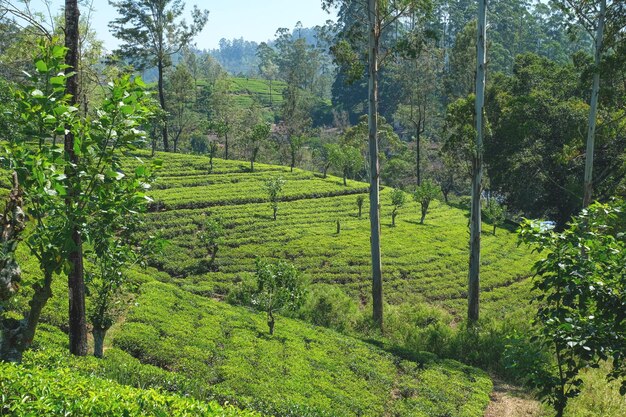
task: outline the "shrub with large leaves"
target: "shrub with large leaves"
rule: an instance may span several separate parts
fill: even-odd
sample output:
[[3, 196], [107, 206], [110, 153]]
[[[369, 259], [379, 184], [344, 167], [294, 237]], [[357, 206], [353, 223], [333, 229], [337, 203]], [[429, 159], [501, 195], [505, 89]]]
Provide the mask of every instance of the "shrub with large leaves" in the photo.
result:
[[530, 378], [541, 390], [544, 397], [554, 406], [558, 416], [562, 416], [568, 400], [578, 395], [582, 384], [579, 372], [586, 367], [598, 367], [601, 361], [612, 361], [612, 369], [608, 377], [615, 379], [622, 378], [621, 393], [626, 394], [626, 298], [626, 202], [615, 201], [608, 204], [597, 203], [572, 220], [563, 232], [557, 232], [547, 229], [544, 224], [527, 220], [521, 225], [520, 234], [522, 241], [536, 245], [537, 252], [545, 252], [546, 256], [535, 264], [536, 278], [533, 288], [538, 292], [535, 298], [538, 308], [535, 324], [537, 333], [534, 339], [553, 354], [553, 363], [529, 371]]

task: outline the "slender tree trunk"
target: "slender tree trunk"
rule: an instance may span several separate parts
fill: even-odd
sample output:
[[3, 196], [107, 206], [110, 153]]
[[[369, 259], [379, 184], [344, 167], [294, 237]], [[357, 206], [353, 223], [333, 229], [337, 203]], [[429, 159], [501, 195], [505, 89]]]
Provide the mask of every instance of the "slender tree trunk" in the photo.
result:
[[215, 245], [211, 253], [210, 264], [211, 268], [213, 268], [215, 261], [219, 249], [219, 245]]
[[336, 234], [339, 235], [341, 231], [341, 224], [339, 220], [337, 220], [336, 223]]
[[358, 218], [361, 218], [362, 216], [362, 205], [358, 205]]
[[327, 177], [327, 172], [329, 168], [328, 164], [327, 166], [326, 164], [323, 168], [323, 178], [326, 179]]
[[397, 214], [395, 207], [392, 213], [392, 227], [395, 227], [396, 226], [395, 221]]
[[380, 242], [380, 210], [379, 183], [378, 138], [377, 132], [378, 126], [378, 64], [379, 38], [380, 34], [378, 0], [368, 0], [369, 26], [369, 104], [368, 113], [369, 135], [370, 172], [370, 220], [372, 275], [373, 322], [383, 331], [383, 306], [381, 249]]
[[158, 75], [158, 84], [159, 102], [164, 114], [163, 124], [162, 131], [162, 135], [164, 147], [164, 152], [169, 152], [169, 144], [167, 123], [166, 108], [165, 96], [164, 89], [164, 79], [163, 81], [164, 73], [164, 68], [163, 61], [162, 57], [159, 57], [157, 65]]
[[92, 333], [94, 340], [94, 356], [97, 358], [103, 358], [104, 340], [108, 329], [104, 329], [94, 326]]
[[[74, 165], [78, 163], [78, 157], [74, 150], [74, 134], [68, 127], [65, 137], [65, 151], [68, 162], [66, 169], [66, 174], [71, 185], [66, 201], [66, 208], [70, 223], [73, 248], [69, 254], [70, 268], [68, 275], [69, 299], [69, 345], [71, 353], [78, 356], [83, 356], [87, 354], [87, 331], [85, 311], [85, 293], [82, 240], [78, 225], [81, 220], [74, 217], [73, 209], [76, 202], [75, 199], [80, 195], [78, 174]], [[79, 12], [77, 0], [65, 0], [65, 44], [67, 48], [66, 63], [71, 70], [77, 71], [79, 67]], [[78, 78], [76, 74], [67, 79], [66, 92], [71, 96], [69, 104], [76, 105], [78, 100]]]
[[477, 33], [477, 57], [475, 117], [476, 121], [476, 149], [472, 164], [472, 197], [470, 223], [470, 249], [468, 303], [468, 320], [475, 323], [479, 318], [480, 259], [481, 245], [481, 197], [483, 138], [483, 113], [485, 92], [486, 64], [486, 22], [487, 0], [479, 0], [479, 11]]
[[584, 186], [583, 208], [588, 207], [592, 200], [593, 188], [593, 172], [595, 141], [595, 135], [598, 103], [600, 88], [600, 66], [602, 54], [606, 9], [606, 0], [601, 0], [600, 5], [595, 43], [595, 52], [593, 82], [590, 105], [587, 140], [586, 159], [585, 165]]
[[224, 159], [228, 160], [229, 158], [229, 148], [228, 133], [225, 133], [225, 157]]
[[421, 186], [421, 130], [421, 121], [417, 124], [416, 133], [416, 168], [417, 182], [417, 186]]
[[269, 329], [269, 334], [272, 335], [274, 334], [275, 319], [271, 310], [268, 310], [268, 322], [267, 322]]
[[346, 186], [347, 186], [347, 175], [344, 171], [343, 178], [343, 185]]
[[422, 204], [421, 207], [421, 215], [420, 224], [424, 224], [425, 217], [426, 217], [428, 209], [428, 204]]

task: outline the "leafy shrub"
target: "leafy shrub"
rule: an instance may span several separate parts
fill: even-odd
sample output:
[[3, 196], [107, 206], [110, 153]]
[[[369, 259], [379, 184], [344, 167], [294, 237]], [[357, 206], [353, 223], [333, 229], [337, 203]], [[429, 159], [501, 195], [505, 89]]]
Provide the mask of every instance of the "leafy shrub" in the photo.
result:
[[299, 312], [299, 317], [311, 323], [344, 332], [353, 330], [358, 313], [358, 307], [355, 301], [344, 293], [341, 289], [334, 286], [326, 285], [314, 287], [310, 292], [303, 306]]
[[0, 391], [3, 400], [0, 406], [0, 415], [24, 416], [29, 415], [53, 415], [76, 416], [99, 415], [142, 416], [255, 416], [255, 413], [238, 410], [232, 407], [222, 407], [216, 403], [203, 403], [196, 400], [165, 394], [155, 390], [143, 390], [122, 386], [110, 381], [82, 375], [59, 364], [52, 370], [42, 369], [35, 365], [28, 366], [0, 363]]

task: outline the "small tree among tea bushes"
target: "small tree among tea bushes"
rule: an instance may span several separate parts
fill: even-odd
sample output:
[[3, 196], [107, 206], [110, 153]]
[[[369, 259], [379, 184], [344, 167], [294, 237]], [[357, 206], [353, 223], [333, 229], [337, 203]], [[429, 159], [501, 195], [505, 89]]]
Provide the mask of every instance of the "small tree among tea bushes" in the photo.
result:
[[286, 182], [281, 176], [276, 178], [266, 180], [265, 184], [268, 194], [270, 205], [273, 211], [273, 219], [277, 220], [278, 204], [280, 201], [282, 196], [283, 188]]
[[362, 209], [365, 198], [364, 195], [358, 195], [356, 199], [356, 203], [358, 208], [358, 218], [361, 218], [362, 216]]
[[272, 336], [274, 332], [275, 320], [274, 313], [283, 310], [296, 310], [305, 301], [306, 289], [305, 284], [300, 272], [296, 269], [294, 265], [284, 261], [280, 261], [272, 263], [265, 260], [257, 259], [256, 264], [256, 272], [255, 276], [256, 280], [257, 288], [252, 300], [254, 306], [267, 313], [269, 332]]
[[486, 207], [486, 214], [488, 219], [492, 222], [493, 228], [493, 234], [495, 237], [496, 233], [497, 227], [502, 225], [506, 219], [506, 206], [500, 204], [493, 198], [488, 200]]
[[414, 200], [421, 205], [421, 216], [420, 223], [423, 224], [428, 211], [429, 206], [431, 201], [439, 196], [440, 192], [439, 187], [435, 183], [428, 179], [425, 179], [419, 187], [417, 187], [415, 192], [413, 195]]
[[395, 220], [399, 209], [404, 206], [406, 199], [405, 194], [402, 190], [398, 189], [394, 189], [391, 193], [391, 202], [393, 207], [392, 214], [392, 226], [395, 227]]
[[222, 238], [224, 234], [224, 228], [221, 219], [217, 218], [209, 218], [204, 224], [203, 229], [200, 231], [198, 236], [200, 241], [206, 250], [209, 259], [208, 263], [209, 269], [214, 269], [215, 261], [219, 248], [219, 246], [222, 242]]

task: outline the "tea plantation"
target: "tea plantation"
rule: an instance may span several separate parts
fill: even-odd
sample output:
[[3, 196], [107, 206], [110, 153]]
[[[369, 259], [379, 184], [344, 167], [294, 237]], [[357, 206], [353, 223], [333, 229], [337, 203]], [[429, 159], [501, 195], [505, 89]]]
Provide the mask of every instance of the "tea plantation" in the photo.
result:
[[[255, 173], [248, 173], [244, 162], [217, 160], [210, 175], [206, 158], [167, 154], [153, 197], [153, 212], [147, 216], [147, 234], [161, 233], [172, 244], [154, 261], [157, 267], [171, 275], [177, 284], [188, 291], [207, 296], [221, 297], [253, 271], [256, 258], [287, 259], [303, 271], [314, 284], [327, 284], [340, 288], [353, 298], [367, 305], [370, 295], [369, 227], [367, 197], [362, 210], [362, 218], [358, 218], [356, 194], [367, 194], [368, 184], [351, 181], [345, 187], [340, 178], [330, 176], [325, 179], [315, 173], [259, 164]], [[386, 301], [393, 304], [418, 300], [441, 306], [454, 315], [464, 315], [466, 293], [468, 233], [466, 211], [438, 202], [433, 203], [424, 224], [419, 224], [419, 205], [413, 202], [400, 209], [396, 227], [391, 227], [391, 206], [390, 189], [384, 189], [381, 195], [384, 290]], [[528, 304], [530, 267], [535, 260], [526, 247], [517, 247], [517, 236], [509, 230], [498, 229], [497, 236], [484, 232], [481, 286], [483, 312], [497, 318]], [[217, 257], [218, 271], [203, 271], [204, 250], [197, 236], [207, 217], [219, 217], [226, 227], [224, 242]], [[264, 180], [279, 176], [285, 178], [284, 196], [275, 222], [268, 204]], [[341, 231], [337, 234], [336, 222], [340, 221]]]
[[[149, 269], [134, 268], [127, 273], [133, 283], [128, 310], [110, 333], [104, 360], [65, 356], [66, 337], [59, 329], [66, 330], [67, 293], [63, 279], [54, 280], [54, 296], [41, 317], [45, 323], [37, 334], [37, 347], [20, 366], [2, 365], [0, 383], [3, 404], [0, 415], [197, 415], [356, 416], [419, 416], [482, 417], [493, 386], [485, 371], [414, 349], [403, 349], [383, 338], [368, 339], [367, 332], [349, 335], [284, 316], [277, 316], [275, 335], [268, 335], [266, 316], [242, 304], [258, 258], [289, 260], [304, 273], [312, 293], [327, 291], [350, 304], [344, 315], [369, 316], [369, 228], [367, 201], [359, 219], [356, 197], [367, 193], [367, 184], [349, 180], [345, 187], [341, 178], [257, 163], [253, 174], [245, 162], [216, 160], [210, 173], [208, 157], [161, 153], [163, 166], [153, 190], [150, 211], [144, 215], [144, 235], [161, 235], [169, 241], [162, 253], [153, 255]], [[467, 254], [467, 221], [464, 210], [436, 201], [423, 225], [419, 224], [419, 207], [412, 202], [401, 209], [395, 227], [391, 227], [390, 189], [382, 191], [384, 290], [389, 310], [421, 305], [452, 325], [464, 314]], [[482, 312], [498, 320], [528, 305], [530, 284], [528, 277], [533, 258], [510, 230], [499, 229], [497, 235], [484, 234]], [[220, 218], [225, 230], [215, 264], [209, 267], [199, 235], [208, 218]], [[281, 176], [286, 182], [275, 222], [264, 181]], [[27, 279], [38, 271], [22, 249], [19, 254]], [[416, 316], [409, 316], [407, 326], [428, 325], [433, 319], [428, 311], [415, 323]], [[148, 154], [140, 152], [137, 157], [148, 158]]]

